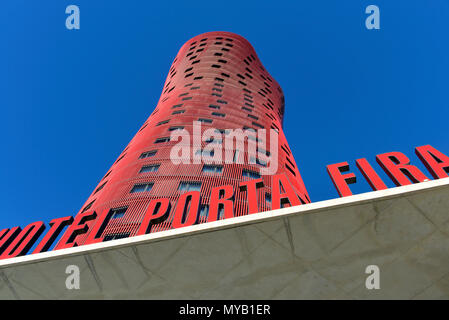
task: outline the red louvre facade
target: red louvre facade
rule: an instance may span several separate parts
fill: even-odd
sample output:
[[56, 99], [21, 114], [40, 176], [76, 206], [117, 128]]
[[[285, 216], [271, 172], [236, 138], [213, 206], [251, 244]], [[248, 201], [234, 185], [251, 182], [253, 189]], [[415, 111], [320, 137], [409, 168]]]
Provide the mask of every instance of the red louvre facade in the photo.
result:
[[[87, 212], [95, 211], [98, 215], [107, 214], [107, 223], [95, 231], [104, 241], [136, 235], [152, 200], [166, 198], [167, 202], [156, 204], [158, 210], [167, 209], [163, 217], [152, 223], [148, 232], [167, 230], [187, 223], [185, 213], [180, 221], [174, 221], [176, 208], [180, 206], [179, 200], [182, 195], [188, 193], [192, 194], [179, 210], [196, 210], [195, 199], [199, 202], [195, 223], [214, 221], [209, 216], [210, 197], [213, 192], [220, 193], [219, 197], [232, 198], [233, 217], [271, 209], [272, 174], [286, 177], [295, 193], [301, 195], [302, 202], [310, 202], [306, 190], [282, 129], [284, 110], [284, 98], [280, 86], [263, 67], [250, 43], [241, 36], [226, 32], [210, 32], [195, 37], [182, 46], [171, 67], [159, 101], [153, 112], [99, 183], [75, 219]], [[213, 154], [205, 149], [210, 142], [222, 146], [223, 160], [227, 151], [232, 157], [232, 162], [211, 163], [191, 160], [196, 157], [206, 159]], [[253, 131], [244, 142], [244, 148], [225, 145], [223, 141], [228, 133], [237, 129]], [[272, 156], [271, 161], [277, 161], [276, 170], [271, 174], [260, 174], [260, 169], [269, 165], [248, 152], [250, 144], [257, 144], [257, 153]], [[257, 208], [248, 208], [247, 194], [241, 182], [258, 179], [257, 198]], [[181, 157], [185, 162], [173, 163], [173, 147], [190, 146], [188, 156]], [[213, 129], [224, 138], [201, 139], [207, 129]], [[189, 138], [182, 143], [171, 135], [181, 132], [189, 133]], [[232, 196], [225, 190], [212, 190], [215, 186], [233, 185]], [[76, 236], [77, 245], [84, 244], [90, 232]], [[228, 217], [222, 205], [218, 210], [217, 220]], [[267, 129], [266, 137], [254, 134], [259, 129]], [[270, 130], [277, 133], [276, 144], [270, 138]], [[91, 229], [96, 221], [93, 219], [85, 224]], [[195, 198], [195, 191], [199, 191], [199, 200]], [[265, 142], [264, 148], [259, 147], [261, 142]], [[201, 125], [200, 129], [195, 129], [195, 125]]]

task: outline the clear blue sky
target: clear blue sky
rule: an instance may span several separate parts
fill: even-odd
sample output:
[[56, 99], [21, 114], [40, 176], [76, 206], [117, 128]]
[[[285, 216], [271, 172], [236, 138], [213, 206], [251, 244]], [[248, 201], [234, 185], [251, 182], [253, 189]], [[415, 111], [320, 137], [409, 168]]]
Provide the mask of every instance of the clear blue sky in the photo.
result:
[[[448, 87], [449, 63], [449, 0], [444, 0], [296, 1], [213, 1], [67, 0], [3, 0], [0, 9], [0, 97], [1, 115], [0, 200], [2, 205], [0, 228], [26, 224], [38, 220], [49, 221], [53, 218], [75, 214], [122, 150], [154, 109], [171, 63], [181, 45], [191, 37], [207, 31], [224, 30], [241, 34], [252, 43], [265, 66], [282, 87], [286, 98], [285, 132], [312, 200], [317, 201], [338, 197], [326, 170], [326, 165], [347, 160], [360, 179], [352, 188], [355, 193], [371, 191], [354, 164], [355, 159], [365, 156], [390, 186], [394, 186], [375, 162], [375, 154], [393, 151], [402, 151], [423, 169], [414, 153], [414, 146], [429, 144], [449, 155], [448, 123], [449, 119]], [[71, 4], [79, 5], [81, 12], [81, 30], [65, 29], [65, 7]], [[381, 30], [365, 29], [365, 8], [370, 4], [378, 5], [381, 12]]]

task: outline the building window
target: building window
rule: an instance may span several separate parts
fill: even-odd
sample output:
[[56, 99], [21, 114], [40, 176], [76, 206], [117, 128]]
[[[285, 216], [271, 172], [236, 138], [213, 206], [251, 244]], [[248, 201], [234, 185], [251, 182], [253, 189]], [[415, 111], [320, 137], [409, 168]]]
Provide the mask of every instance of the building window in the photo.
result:
[[226, 135], [230, 133], [230, 131], [225, 129], [215, 129], [215, 132], [218, 133]]
[[209, 104], [209, 108], [216, 109], [220, 109], [220, 106], [215, 105], [211, 104], [210, 106]]
[[147, 183], [145, 184], [138, 184], [134, 185], [134, 186], [130, 192], [130, 193], [134, 193], [149, 192], [152, 188], [153, 187], [153, 183]]
[[104, 183], [95, 190], [94, 194], [98, 193], [101, 189], [102, 190], [105, 185], [106, 185], [107, 181]]
[[109, 176], [111, 174], [112, 170], [108, 172], [102, 179], [103, 180]]
[[212, 115], [220, 117], [225, 117], [225, 114], [224, 113], [212, 112]]
[[181, 114], [185, 112], [185, 110], [176, 110], [178, 111], [174, 111], [172, 114], [172, 115]]
[[94, 199], [93, 201], [92, 201], [85, 207], [84, 208], [81, 212], [82, 213], [83, 213], [90, 209], [95, 201]]
[[169, 128], [169, 131], [183, 130], [184, 128], [184, 126], [173, 126]]
[[111, 219], [116, 219], [120, 218], [124, 216], [126, 211], [127, 211], [127, 207], [124, 207], [120, 208], [112, 209], [111, 215]]
[[252, 179], [256, 179], [260, 178], [260, 174], [256, 172], [252, 171], [250, 171], [245, 169], [243, 170], [242, 171], [242, 175], [243, 177], [247, 177]]
[[201, 118], [197, 120], [203, 123], [212, 123], [212, 120], [211, 119]]
[[170, 137], [164, 137], [156, 139], [154, 143], [165, 143], [170, 141]]
[[200, 191], [201, 189], [201, 182], [180, 182], [178, 189], [180, 191]]
[[171, 120], [167, 120], [159, 122], [156, 126], [160, 126], [161, 125], [166, 124]]
[[207, 219], [209, 214], [209, 205], [201, 205], [200, 210], [200, 218]]
[[267, 166], [267, 162], [260, 159], [256, 157], [250, 157], [250, 164], [255, 164], [265, 167]]
[[206, 143], [221, 144], [222, 144], [222, 139], [218, 139], [211, 137], [206, 140], [205, 141]]
[[295, 177], [296, 175], [296, 174], [292, 168], [290, 168], [290, 166], [286, 163], [285, 162], [285, 166]]
[[271, 198], [271, 194], [266, 193], [265, 198], [267, 204], [271, 207], [272, 200]]
[[126, 153], [120, 157], [114, 164], [116, 164], [122, 160], [126, 155]]
[[202, 172], [207, 173], [222, 173], [223, 169], [223, 166], [215, 165], [204, 165], [202, 169]]
[[258, 152], [267, 155], [265, 156], [270, 156], [271, 153], [270, 152], [265, 150], [261, 148], [258, 148]]
[[218, 216], [218, 220], [221, 220], [223, 218], [224, 212], [224, 206], [220, 205], [219, 208], [217, 218]]
[[139, 173], [145, 173], [152, 172], [156, 172], [160, 166], [158, 163], [157, 165], [153, 165], [143, 166], [140, 171]]
[[233, 163], [237, 163], [238, 161], [239, 154], [239, 150], [235, 150], [234, 152]]
[[152, 157], [156, 155], [157, 151], [158, 150], [154, 150], [146, 152], [145, 152], [140, 155], [139, 158], [140, 159], [142, 159]]
[[259, 128], [264, 128], [262, 125], [256, 122], [252, 122], [253, 125]]
[[198, 149], [195, 154], [196, 156], [200, 155], [204, 157], [212, 157], [214, 156], [214, 152], [213, 148], [212, 150], [204, 150]]
[[147, 127], [148, 123], [145, 123], [138, 132], [142, 131], [143, 130]]
[[248, 140], [250, 140], [258, 142], [260, 140], [256, 137], [251, 135], [248, 135]]
[[104, 238], [103, 242], [119, 239], [127, 238], [131, 235], [130, 234], [129, 232], [125, 233], [119, 233], [107, 235]]

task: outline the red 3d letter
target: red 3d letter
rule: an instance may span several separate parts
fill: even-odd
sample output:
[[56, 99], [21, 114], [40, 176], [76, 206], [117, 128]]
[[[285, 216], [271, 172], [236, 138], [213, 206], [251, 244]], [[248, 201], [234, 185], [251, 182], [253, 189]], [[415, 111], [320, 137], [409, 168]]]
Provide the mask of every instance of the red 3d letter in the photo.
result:
[[448, 177], [449, 169], [449, 157], [445, 155], [436, 149], [429, 145], [426, 145], [415, 148], [415, 152], [434, 178], [436, 179]]
[[141, 235], [146, 234], [151, 232], [151, 226], [157, 223], [159, 223], [166, 219], [167, 216], [170, 211], [170, 202], [168, 198], [162, 198], [155, 200], [151, 200], [150, 204], [149, 204], [142, 222], [136, 235]]
[[415, 166], [410, 165], [410, 161], [407, 156], [400, 152], [390, 152], [382, 154], [376, 156], [376, 160], [382, 168], [397, 186], [402, 186], [425, 181], [429, 179]]
[[[301, 202], [296, 194], [287, 177], [283, 174], [277, 174], [272, 177], [272, 210], [280, 209], [283, 204], [289, 204], [293, 206], [301, 205]], [[307, 203], [304, 201], [303, 199], [303, 203]]]
[[354, 173], [341, 174], [345, 172], [349, 171], [349, 166], [348, 162], [342, 162], [337, 164], [327, 165], [327, 171], [340, 197], [351, 196], [352, 194], [348, 184], [356, 183], [356, 177]]
[[178, 228], [192, 225], [196, 223], [198, 215], [198, 211], [200, 200], [200, 191], [191, 191], [183, 194], [179, 197], [178, 201], [174, 215], [173, 222], [172, 221], [173, 228]]
[[6, 249], [22, 230], [21, 228], [17, 226], [11, 229], [4, 229], [0, 231], [0, 254]]
[[33, 252], [33, 254], [48, 251], [48, 250], [65, 226], [70, 225], [73, 221], [73, 217], [71, 216], [66, 216], [68, 217], [57, 218], [52, 220], [49, 224], [51, 227], [49, 230], [37, 246]]
[[88, 222], [95, 219], [97, 215], [95, 211], [86, 211], [86, 212], [78, 214], [75, 218], [74, 222], [69, 226], [54, 249], [56, 250], [73, 247], [79, 245], [75, 242], [77, 235], [83, 234], [87, 232], [89, 227]]
[[224, 217], [225, 219], [234, 217], [233, 204], [234, 193], [234, 189], [232, 185], [227, 185], [223, 186], [217, 187], [212, 188], [211, 192], [210, 203], [210, 208], [209, 213], [208, 222], [216, 221], [218, 219], [219, 209], [222, 207], [224, 211]]
[[30, 224], [24, 228], [16, 238], [11, 243], [0, 256], [0, 259], [10, 258], [26, 254], [45, 229], [45, 225], [42, 221], [38, 221]]
[[361, 158], [356, 160], [356, 164], [358, 168], [369, 184], [374, 191], [387, 189], [387, 186], [385, 184], [372, 167], [365, 158]]
[[104, 241], [102, 237], [101, 239], [101, 235], [109, 222], [111, 217], [114, 212], [108, 208], [107, 208], [102, 211], [102, 213], [96, 218], [95, 222], [85, 240], [84, 245], [96, 243]]
[[248, 214], [258, 213], [259, 212], [258, 205], [257, 192], [257, 188], [261, 188], [264, 186], [263, 181], [263, 179], [259, 178], [261, 179], [256, 179], [242, 182], [239, 184], [240, 188], [240, 190], [245, 191], [246, 191], [247, 195], [248, 210]]

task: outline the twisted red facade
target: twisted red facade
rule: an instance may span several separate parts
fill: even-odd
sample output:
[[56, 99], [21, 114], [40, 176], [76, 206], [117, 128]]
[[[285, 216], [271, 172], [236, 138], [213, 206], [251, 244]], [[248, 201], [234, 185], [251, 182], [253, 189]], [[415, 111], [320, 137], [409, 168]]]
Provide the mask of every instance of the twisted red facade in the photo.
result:
[[[78, 214], [93, 210], [99, 213], [109, 210], [113, 213], [105, 228], [101, 229], [101, 237], [106, 240], [136, 235], [150, 201], [159, 198], [169, 198], [171, 209], [168, 218], [151, 226], [151, 233], [172, 228], [173, 217], [179, 196], [187, 190], [200, 190], [200, 211], [197, 223], [202, 223], [207, 221], [209, 199], [212, 186], [234, 185], [234, 216], [249, 214], [246, 196], [238, 187], [240, 182], [256, 178], [259, 168], [267, 164], [259, 162], [250, 164], [247, 149], [237, 151], [236, 157], [243, 157], [245, 163], [224, 163], [218, 166], [205, 168], [205, 164], [174, 164], [170, 157], [171, 150], [178, 142], [169, 139], [174, 130], [187, 129], [193, 141], [193, 121], [200, 121], [203, 133], [207, 128], [226, 129], [272, 129], [278, 131], [277, 174], [285, 174], [296, 192], [304, 195], [309, 203], [306, 190], [282, 129], [284, 110], [284, 98], [280, 86], [263, 67], [251, 45], [241, 36], [226, 32], [210, 32], [195, 37], [183, 45], [172, 64], [158, 104], [153, 112], [99, 183]], [[264, 186], [257, 190], [259, 212], [270, 210], [271, 178], [267, 175], [262, 175]], [[77, 244], [83, 244], [88, 233], [77, 236]], [[267, 140], [266, 150], [257, 151], [269, 153], [271, 143]], [[246, 140], [245, 146], [252, 141]], [[202, 147], [207, 144], [203, 140]]]

